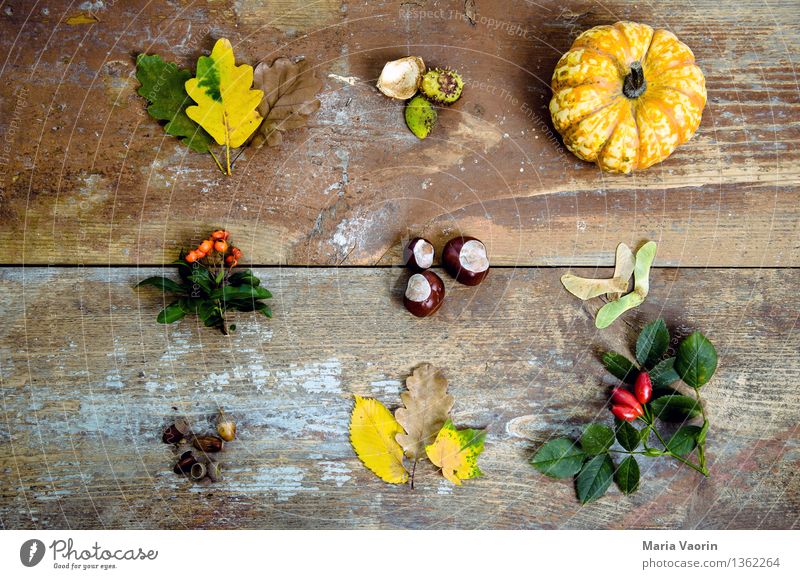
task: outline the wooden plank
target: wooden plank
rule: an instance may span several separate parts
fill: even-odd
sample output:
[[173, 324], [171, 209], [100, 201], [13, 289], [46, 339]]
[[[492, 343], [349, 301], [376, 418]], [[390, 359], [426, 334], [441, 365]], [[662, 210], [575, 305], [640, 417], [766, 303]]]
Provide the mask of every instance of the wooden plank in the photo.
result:
[[[792, 63], [798, 50], [799, 13], [789, 4], [748, 0], [734, 9], [713, 0], [685, 4], [674, 0], [635, 6], [626, 2], [576, 2], [568, 10], [554, 0], [533, 4], [518, 0], [479, 3], [479, 19], [473, 27], [461, 17], [464, 2], [317, 2], [314, 11], [297, 10], [298, 3], [287, 0], [179, 4], [173, 8], [138, 0], [101, 8], [94, 26], [69, 26], [59, 20], [68, 12], [69, 2], [52, 2], [48, 14], [23, 2], [10, 2], [0, 17], [0, 47], [7, 56], [0, 66], [1, 129], [7, 145], [0, 170], [0, 263], [156, 264], [172, 259], [176, 245], [189, 245], [213, 226], [229, 226], [254, 264], [397, 264], [401, 239], [423, 232], [440, 241], [459, 230], [488, 240], [494, 263], [509, 265], [608, 265], [616, 241], [661, 240], [659, 264], [693, 266], [796, 266], [800, 264], [798, 190], [800, 175], [800, 94]], [[547, 111], [549, 77], [556, 61], [582, 29], [624, 18], [668, 27], [693, 48], [708, 80], [709, 103], [698, 135], [663, 164], [635, 176], [609, 176], [567, 154], [553, 134]], [[306, 56], [326, 81], [321, 109], [308, 128], [292, 132], [281, 148], [245, 152], [232, 177], [221, 176], [207, 157], [188, 153], [146, 116], [133, 76], [133, 53], [155, 51], [188, 67], [222, 35], [232, 38], [242, 61], [253, 63], [283, 54]], [[469, 83], [463, 100], [442, 114], [437, 132], [421, 143], [404, 128], [401, 103], [387, 101], [372, 87], [383, 62], [409, 52], [420, 53], [431, 65], [444, 64], [460, 69]], [[339, 80], [354, 77], [354, 86]]]
[[[274, 320], [239, 315], [237, 332], [226, 338], [187, 319], [166, 328], [153, 322], [162, 299], [152, 290], [133, 291], [134, 282], [161, 269], [6, 268], [1, 270], [0, 386], [3, 414], [0, 424], [0, 522], [3, 528], [254, 528], [258, 527], [321, 528], [794, 528], [800, 516], [800, 430], [798, 311], [794, 293], [800, 281], [799, 270], [698, 270], [656, 269], [647, 303], [604, 332], [595, 331], [591, 317], [598, 303], [583, 305], [559, 287], [560, 269], [496, 269], [479, 288], [460, 287], [446, 277], [447, 301], [437, 316], [421, 321], [406, 314], [400, 303], [405, 273], [396, 268], [268, 269], [257, 272], [274, 294]], [[721, 356], [718, 374], [703, 390], [712, 424], [709, 439], [710, 479], [663, 461], [644, 460], [642, 489], [630, 498], [613, 489], [599, 502], [581, 508], [569, 483], [546, 480], [526, 463], [537, 447], [552, 435], [576, 435], [588, 421], [611, 419], [603, 407], [611, 381], [596, 356], [609, 348], [624, 352], [641, 324], [661, 314], [678, 337], [699, 328], [713, 340]], [[445, 368], [456, 403], [452, 414], [458, 425], [488, 428], [487, 447], [479, 462], [486, 476], [456, 489], [427, 467], [418, 472], [416, 490], [386, 485], [362, 467], [349, 446], [347, 428], [353, 394], [373, 396], [395, 408], [404, 377], [423, 360]], [[214, 485], [192, 484], [172, 473], [173, 451], [159, 441], [161, 429], [177, 411], [204, 425], [220, 404], [239, 416], [240, 438], [226, 449], [227, 480]]]

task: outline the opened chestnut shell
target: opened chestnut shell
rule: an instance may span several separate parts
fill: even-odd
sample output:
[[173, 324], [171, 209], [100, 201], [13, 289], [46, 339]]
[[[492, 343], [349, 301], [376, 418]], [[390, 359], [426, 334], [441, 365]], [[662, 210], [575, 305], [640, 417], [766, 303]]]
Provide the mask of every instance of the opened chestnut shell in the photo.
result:
[[430, 268], [433, 263], [435, 252], [433, 245], [424, 238], [417, 237], [411, 240], [407, 245], [404, 251], [404, 263], [411, 271], [419, 273]]
[[439, 276], [430, 270], [412, 275], [408, 282], [404, 297], [404, 305], [409, 312], [418, 317], [426, 317], [431, 315], [439, 309], [443, 302], [445, 291], [443, 282]]
[[445, 245], [442, 254], [442, 264], [446, 271], [462, 284], [473, 286], [480, 284], [488, 273], [490, 265], [485, 245], [479, 240], [473, 237], [461, 236], [452, 239]]

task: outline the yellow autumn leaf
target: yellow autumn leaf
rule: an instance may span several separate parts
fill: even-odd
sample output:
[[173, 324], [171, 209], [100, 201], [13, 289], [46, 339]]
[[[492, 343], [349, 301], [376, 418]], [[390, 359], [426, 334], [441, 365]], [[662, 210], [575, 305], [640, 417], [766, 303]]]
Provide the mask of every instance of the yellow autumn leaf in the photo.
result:
[[396, 436], [404, 431], [386, 407], [376, 400], [355, 396], [355, 406], [352, 413], [350, 427], [350, 437], [352, 445], [357, 455], [364, 465], [385, 482], [396, 484], [406, 483], [408, 479], [408, 474], [403, 464], [403, 449], [396, 440]]
[[67, 25], [72, 25], [93, 24], [99, 22], [99, 19], [95, 15], [90, 12], [83, 12], [67, 17], [65, 21]]
[[426, 453], [433, 464], [441, 469], [443, 476], [455, 484], [460, 486], [462, 479], [474, 478], [483, 475], [477, 464], [477, 458], [484, 448], [485, 431], [469, 429], [457, 430], [449, 419], [439, 432], [433, 444], [426, 446]]
[[185, 86], [187, 93], [198, 105], [185, 108], [187, 116], [206, 130], [218, 144], [226, 146], [227, 174], [230, 174], [230, 149], [240, 147], [260, 125], [262, 118], [256, 109], [263, 98], [263, 91], [251, 89], [253, 81], [253, 68], [245, 64], [236, 67], [232, 45], [227, 39], [221, 38], [216, 43], [210, 56], [201, 56], [197, 63], [196, 77], [186, 81]]

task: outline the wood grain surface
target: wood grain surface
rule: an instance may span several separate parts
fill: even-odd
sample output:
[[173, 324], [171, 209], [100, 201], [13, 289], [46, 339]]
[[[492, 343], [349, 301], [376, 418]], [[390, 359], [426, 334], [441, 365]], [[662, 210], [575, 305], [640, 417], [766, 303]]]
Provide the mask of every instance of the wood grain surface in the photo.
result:
[[[599, 302], [585, 306], [559, 288], [560, 269], [497, 269], [475, 290], [447, 281], [448, 298], [438, 316], [421, 321], [408, 315], [399, 303], [406, 274], [400, 269], [269, 269], [256, 272], [274, 292], [275, 319], [266, 322], [241, 313], [237, 331], [228, 339], [188, 318], [168, 328], [152, 322], [162, 300], [157, 291], [130, 289], [137, 279], [161, 272], [155, 269], [52, 270], [35, 268], [0, 272], [0, 291], [21, 297], [2, 302], [0, 340], [3, 416], [0, 444], [2, 527], [247, 528], [297, 527], [322, 528], [792, 528], [800, 516], [800, 442], [798, 435], [800, 348], [794, 290], [800, 282], [798, 270], [656, 270], [646, 305], [601, 333], [594, 329], [592, 314]], [[603, 349], [627, 350], [641, 324], [659, 315], [666, 317], [675, 339], [699, 327], [716, 343], [720, 356], [719, 372], [703, 391], [712, 424], [708, 445], [710, 479], [670, 462], [644, 459], [641, 491], [627, 498], [614, 489], [596, 503], [580, 507], [571, 482], [547, 480], [526, 463], [537, 447], [552, 436], [577, 435], [588, 421], [611, 418], [604, 404], [612, 381], [596, 357]], [[456, 401], [452, 414], [458, 425], [487, 428], [486, 449], [478, 462], [486, 475], [456, 488], [427, 466], [417, 473], [415, 490], [384, 484], [359, 463], [349, 444], [347, 427], [354, 394], [373, 396], [395, 409], [404, 380], [424, 360], [444, 368]], [[238, 417], [240, 437], [222, 453], [227, 478], [218, 484], [194, 484], [171, 472], [175, 450], [160, 441], [161, 430], [177, 414], [187, 414], [202, 428], [221, 405]]]
[[[800, 98], [795, 61], [799, 46], [800, 13], [789, 2], [662, 1], [649, 4], [505, 0], [479, 3], [476, 24], [464, 20], [462, 1], [366, 2], [250, 0], [164, 3], [131, 0], [112, 3], [97, 11], [97, 24], [70, 26], [63, 19], [78, 9], [66, 1], [51, 3], [46, 12], [23, 1], [5, 2], [0, 18], [2, 130], [6, 133], [0, 211], [0, 263], [158, 264], [214, 225], [232, 229], [252, 264], [397, 264], [401, 240], [421, 232], [438, 241], [459, 230], [485, 239], [497, 265], [611, 265], [607, 255], [617, 242], [649, 238], [662, 242], [661, 266], [795, 266], [799, 264]], [[621, 19], [633, 19], [672, 30], [693, 49], [707, 79], [709, 100], [698, 134], [663, 164], [631, 176], [608, 175], [566, 153], [548, 118], [549, 80], [556, 61], [582, 30]], [[222, 176], [208, 156], [190, 153], [146, 114], [133, 72], [136, 53], [157, 53], [190, 69], [221, 35], [232, 39], [239, 60], [250, 64], [282, 56], [305, 56], [325, 83], [321, 108], [306, 128], [289, 133], [283, 147], [244, 151], [231, 177]], [[422, 143], [405, 128], [401, 102], [385, 99], [373, 86], [384, 62], [412, 52], [431, 64], [457, 68], [468, 82], [463, 99], [441, 114], [437, 130]]]
[[[144, 0], [36, 3], [14, 0], [0, 5], [0, 509], [1, 528], [797, 528], [800, 520], [800, 369], [797, 294], [800, 277], [800, 91], [797, 74], [800, 15], [793, 4], [776, 0], [632, 2], [479, 0], [474, 24], [464, 18], [464, 1]], [[662, 164], [630, 176], [607, 175], [567, 154], [548, 117], [549, 79], [556, 61], [582, 30], [624, 18], [671, 30], [692, 48], [707, 79], [708, 103], [698, 134]], [[698, 328], [710, 337], [720, 353], [719, 373], [703, 390], [712, 423], [708, 446], [711, 479], [667, 461], [645, 461], [640, 492], [624, 497], [614, 488], [596, 503], [581, 507], [570, 482], [547, 480], [526, 463], [551, 436], [576, 436], [589, 420], [611, 421], [605, 405], [612, 382], [597, 358], [604, 349], [626, 351], [643, 323], [664, 316], [676, 339]], [[226, 178], [207, 156], [189, 152], [147, 115], [134, 74], [135, 55], [153, 52], [190, 69], [220, 36], [231, 39], [240, 63], [304, 55], [324, 82], [321, 107], [305, 128], [287, 132], [281, 148], [245, 149]], [[453, 417], [457, 425], [489, 429], [480, 467], [487, 475], [456, 489], [430, 468], [418, 470], [415, 490], [383, 484], [358, 462], [346, 436], [353, 394], [374, 396], [394, 409], [406, 376], [426, 360], [444, 369], [456, 400]], [[228, 228], [273, 295], [273, 320], [238, 313], [236, 333], [226, 338], [188, 318], [169, 328], [154, 323], [163, 297], [133, 285], [216, 227]], [[446, 278], [448, 301], [434, 318], [419, 321], [402, 310], [401, 297], [407, 274], [399, 265], [404, 240], [423, 234], [438, 246], [459, 232], [482, 238], [496, 267], [481, 287], [465, 288]], [[592, 323], [601, 299], [583, 304], [562, 290], [558, 277], [567, 270], [607, 276], [617, 242], [638, 245], [647, 238], [660, 244], [648, 302], [601, 333]], [[420, 142], [404, 127], [402, 103], [384, 98], [373, 86], [385, 61], [410, 54], [459, 70], [468, 83], [461, 101], [444, 111], [432, 136]], [[174, 450], [160, 441], [161, 430], [178, 414], [206, 426], [221, 405], [237, 416], [241, 436], [224, 450], [225, 481], [193, 484], [172, 472]], [[98, 22], [71, 26], [66, 18], [89, 10]]]

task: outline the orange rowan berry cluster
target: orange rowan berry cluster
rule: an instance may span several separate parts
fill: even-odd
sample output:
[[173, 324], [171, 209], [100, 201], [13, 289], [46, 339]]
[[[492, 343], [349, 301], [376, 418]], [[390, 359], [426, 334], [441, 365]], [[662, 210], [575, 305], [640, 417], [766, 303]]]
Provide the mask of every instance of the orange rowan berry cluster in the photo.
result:
[[185, 260], [189, 263], [193, 263], [198, 260], [202, 259], [216, 251], [220, 254], [225, 255], [224, 262], [231, 268], [235, 267], [242, 255], [242, 251], [228, 243], [229, 232], [222, 230], [214, 230], [208, 239], [202, 241], [196, 249], [192, 250], [185, 256]]

